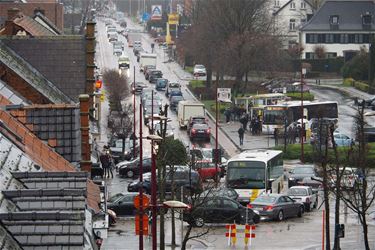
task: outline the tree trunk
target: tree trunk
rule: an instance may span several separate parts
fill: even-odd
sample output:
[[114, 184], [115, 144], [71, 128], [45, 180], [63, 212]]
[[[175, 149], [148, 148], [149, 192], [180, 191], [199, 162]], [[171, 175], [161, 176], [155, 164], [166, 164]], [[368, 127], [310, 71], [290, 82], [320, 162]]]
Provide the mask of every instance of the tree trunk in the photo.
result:
[[[164, 202], [165, 198], [165, 182], [164, 182], [166, 174], [166, 168], [165, 166], [161, 166], [159, 170], [161, 170], [162, 171], [158, 171], [159, 184], [160, 196], [160, 203]], [[164, 230], [165, 226], [164, 209], [160, 209], [160, 244], [159, 248], [160, 250], [164, 250], [165, 248], [165, 235]]]
[[362, 225], [364, 237], [364, 241], [365, 247], [366, 250], [370, 250], [368, 239], [368, 226], [366, 220], [366, 212], [368, 207], [367, 204], [367, 182], [366, 178], [364, 178], [363, 183], [361, 194], [361, 209]]
[[[172, 213], [171, 222], [171, 243], [172, 247], [176, 245], [175, 234], [175, 221], [174, 214], [175, 216], [174, 209], [171, 209], [171, 215]], [[171, 181], [172, 179], [171, 188], [171, 199], [174, 200], [175, 200], [175, 190], [174, 173], [174, 166], [171, 166]]]
[[190, 225], [189, 225], [186, 232], [182, 243], [181, 250], [186, 250], [186, 245], [189, 239], [191, 230], [192, 230], [192, 226]]
[[340, 185], [341, 179], [339, 175], [341, 174], [338, 166], [336, 166], [336, 174], [337, 178], [336, 183], [336, 190], [335, 207], [335, 234], [333, 250], [340, 250], [340, 239], [338, 236], [338, 228], [336, 227], [340, 222], [339, 218], [340, 216], [340, 208], [341, 190]]
[[211, 88], [212, 82], [212, 73], [213, 75], [212, 69], [211, 67], [207, 67], [207, 73], [206, 71], [207, 75], [206, 86], [208, 89]]

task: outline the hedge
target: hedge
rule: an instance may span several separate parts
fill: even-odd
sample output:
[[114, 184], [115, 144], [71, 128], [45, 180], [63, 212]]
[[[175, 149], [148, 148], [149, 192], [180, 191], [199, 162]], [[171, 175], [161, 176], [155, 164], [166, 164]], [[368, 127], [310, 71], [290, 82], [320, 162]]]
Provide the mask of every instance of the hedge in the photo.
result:
[[[340, 73], [342, 68], [344, 64], [344, 58], [342, 57], [337, 57], [335, 58], [316, 59], [312, 59], [294, 60], [292, 62], [294, 72], [295, 71], [300, 71], [301, 69], [301, 64], [303, 63], [307, 63], [311, 65], [311, 70], [314, 72], [331, 72]], [[328, 65], [328, 67], [325, 66]]]
[[366, 83], [359, 81], [357, 81], [352, 78], [345, 78], [343, 82], [343, 84], [344, 86], [353, 87], [357, 89], [362, 91], [367, 92], [369, 91], [369, 85]]
[[[301, 94], [300, 92], [297, 92], [293, 93], [287, 93], [286, 95], [292, 99], [293, 100], [301, 100]], [[310, 93], [306, 92], [304, 92], [303, 95], [303, 100], [312, 101], [314, 100], [314, 95]]]

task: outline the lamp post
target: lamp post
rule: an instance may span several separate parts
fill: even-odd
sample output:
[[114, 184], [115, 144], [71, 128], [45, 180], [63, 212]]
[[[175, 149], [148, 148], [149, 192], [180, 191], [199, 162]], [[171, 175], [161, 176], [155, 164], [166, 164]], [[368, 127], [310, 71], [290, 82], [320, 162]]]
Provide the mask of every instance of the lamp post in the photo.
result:
[[[139, 175], [139, 181], [141, 185], [140, 184], [139, 192], [140, 200], [143, 201], [143, 158], [142, 139], [142, 103], [140, 103], [139, 113], [140, 115], [139, 121], [140, 123], [139, 132], [140, 144], [139, 163], [139, 170], [140, 168]], [[139, 249], [142, 250], [143, 250], [143, 205], [142, 203], [144, 202], [140, 202], [140, 207], [139, 211], [140, 223], [139, 243]]]
[[305, 73], [306, 75], [306, 70], [305, 68], [301, 68], [301, 81], [300, 85], [301, 91], [301, 127], [300, 134], [301, 152], [301, 159], [300, 159], [303, 164], [304, 162], [304, 132], [305, 128], [304, 123], [304, 114], [303, 97], [303, 88], [304, 84], [303, 79]]
[[152, 248], [153, 250], [157, 250], [157, 203], [156, 194], [157, 190], [156, 169], [156, 154], [155, 150], [154, 143], [160, 142], [163, 138], [157, 135], [152, 134], [146, 137], [148, 138], [146, 139], [151, 140], [151, 192], [151, 196], [152, 218], [152, 223], [151, 227], [152, 237]]
[[133, 92], [133, 156], [135, 159], [136, 155], [136, 106], [135, 89], [135, 65], [134, 67], [134, 79], [132, 88]]
[[[216, 82], [216, 109], [215, 128], [216, 126], [215, 133], [215, 159], [215, 170], [217, 175], [219, 176], [218, 165], [219, 158], [218, 149], [218, 123], [219, 115], [218, 117], [219, 112], [218, 103], [218, 81], [219, 77], [217, 77]], [[219, 177], [217, 177], [216, 180], [216, 188], [218, 185], [219, 181]]]

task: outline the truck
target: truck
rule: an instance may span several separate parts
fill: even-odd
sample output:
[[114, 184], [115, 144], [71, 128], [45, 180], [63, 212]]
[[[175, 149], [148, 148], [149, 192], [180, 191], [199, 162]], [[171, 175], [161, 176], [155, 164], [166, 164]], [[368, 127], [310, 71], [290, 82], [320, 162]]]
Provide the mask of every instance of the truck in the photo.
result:
[[156, 54], [146, 53], [140, 53], [140, 60], [139, 58], [140, 69], [141, 73], [143, 71], [143, 67], [146, 65], [152, 65], [156, 67], [157, 60], [157, 56]]
[[178, 116], [179, 127], [182, 128], [187, 128], [188, 120], [189, 122], [190, 117], [195, 116], [205, 116], [205, 109], [204, 104], [200, 103], [201, 102], [187, 101], [180, 101], [178, 104], [177, 114]]
[[141, 34], [139, 33], [133, 33], [129, 32], [127, 37], [128, 47], [132, 47], [134, 46], [134, 42], [137, 41], [141, 41]]

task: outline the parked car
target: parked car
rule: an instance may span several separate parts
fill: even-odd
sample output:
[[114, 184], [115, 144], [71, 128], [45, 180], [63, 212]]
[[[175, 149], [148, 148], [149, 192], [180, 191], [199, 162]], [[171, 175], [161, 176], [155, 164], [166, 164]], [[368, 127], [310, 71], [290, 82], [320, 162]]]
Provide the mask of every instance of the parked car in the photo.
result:
[[166, 87], [168, 83], [168, 80], [164, 78], [158, 78], [155, 84], [155, 88], [157, 91], [161, 90], [165, 90]]
[[171, 110], [176, 111], [178, 106], [178, 103], [183, 100], [184, 100], [183, 96], [182, 95], [180, 96], [172, 96], [170, 99], [170, 104], [169, 106]]
[[334, 132], [333, 136], [335, 144], [340, 147], [340, 146], [344, 146], [349, 147], [354, 145], [355, 144], [354, 139], [353, 139], [346, 135], [339, 132]]
[[[121, 163], [116, 166], [118, 169], [119, 174], [122, 178], [123, 177], [125, 176], [129, 178], [133, 178], [138, 175], [139, 175], [140, 167], [140, 161], [138, 157], [137, 159], [136, 159], [132, 161]], [[151, 157], [144, 157], [142, 161], [143, 172], [145, 173], [151, 171]]]
[[[189, 190], [193, 193], [201, 193], [202, 189], [202, 185], [200, 180], [199, 175], [195, 170], [191, 170], [187, 167], [183, 166], [175, 166], [174, 177], [175, 192], [179, 192], [182, 186], [187, 190]], [[165, 190], [167, 194], [171, 193], [172, 187], [172, 176], [170, 170], [167, 168], [165, 183]], [[150, 174], [145, 174], [143, 177], [143, 188], [146, 194], [151, 194], [151, 185]], [[138, 179], [128, 185], [128, 192], [138, 192], [141, 185]]]
[[233, 189], [232, 188], [218, 187], [220, 188], [216, 188], [208, 189], [204, 191], [200, 194], [200, 197], [227, 197], [236, 201], [239, 196], [237, 192]]
[[315, 165], [296, 165], [290, 172], [289, 170], [288, 186], [289, 188], [296, 185], [299, 185], [299, 182], [303, 180], [303, 178], [308, 177], [314, 177], [318, 176], [318, 174], [314, 166]]
[[204, 65], [197, 64], [196, 66], [195, 64], [193, 71], [193, 75], [197, 77], [198, 76], [206, 76], [206, 69]]
[[205, 197], [200, 201], [194, 202], [198, 205], [192, 206], [190, 210], [184, 211], [183, 216], [183, 220], [192, 225], [198, 227], [202, 227], [206, 223], [232, 223], [234, 222], [238, 224], [254, 224], [259, 223], [260, 219], [259, 214], [252, 209], [244, 207], [237, 201], [224, 196], [216, 196], [212, 197]]
[[149, 75], [149, 78], [148, 79], [150, 83], [156, 83], [157, 79], [162, 78], [163, 76], [162, 72], [159, 70], [152, 70]]
[[273, 220], [277, 220], [281, 221], [287, 218], [298, 216], [299, 217], [303, 216], [304, 210], [304, 204], [297, 202], [288, 196], [281, 194], [263, 194], [259, 196], [247, 206], [253, 209], [253, 210], [258, 211], [260, 216], [268, 218]]
[[128, 193], [124, 194], [117, 194], [114, 196], [118, 198], [110, 199], [111, 201], [107, 203], [107, 208], [110, 209], [116, 213], [116, 215], [135, 215], [137, 211], [137, 210], [134, 206], [134, 198], [140, 193]]
[[307, 186], [294, 186], [290, 188], [289, 188], [287, 192], [287, 195], [291, 198], [296, 201], [304, 204], [304, 207], [305, 211], [311, 211], [313, 208], [317, 208], [318, 201], [318, 197], [317, 192], [314, 192], [311, 187]]
[[126, 138], [125, 141], [125, 149], [123, 153], [123, 141], [122, 139], [118, 139], [113, 141], [108, 144], [110, 144], [110, 148], [111, 154], [114, 160], [115, 165], [116, 164], [121, 161], [127, 160], [131, 160], [133, 158], [138, 156], [139, 150], [139, 146], [137, 142], [136, 141], [135, 150], [136, 154], [134, 157], [134, 153], [133, 140]]

